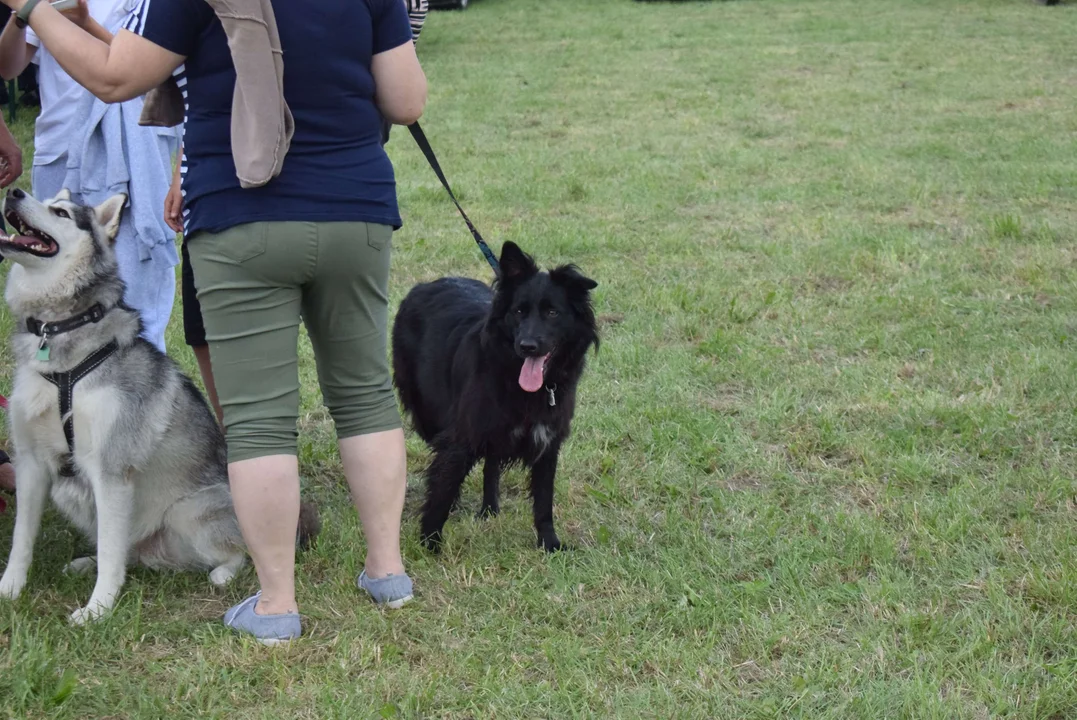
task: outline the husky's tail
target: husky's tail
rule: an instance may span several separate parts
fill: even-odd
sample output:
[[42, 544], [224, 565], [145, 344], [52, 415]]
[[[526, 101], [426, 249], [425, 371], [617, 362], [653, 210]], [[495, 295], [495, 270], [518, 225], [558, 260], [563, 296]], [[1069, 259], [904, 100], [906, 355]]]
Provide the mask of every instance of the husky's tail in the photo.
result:
[[296, 541], [297, 547], [301, 550], [305, 550], [311, 547], [314, 543], [321, 528], [321, 522], [319, 512], [317, 507], [314, 503], [308, 502], [301, 502], [299, 516]]

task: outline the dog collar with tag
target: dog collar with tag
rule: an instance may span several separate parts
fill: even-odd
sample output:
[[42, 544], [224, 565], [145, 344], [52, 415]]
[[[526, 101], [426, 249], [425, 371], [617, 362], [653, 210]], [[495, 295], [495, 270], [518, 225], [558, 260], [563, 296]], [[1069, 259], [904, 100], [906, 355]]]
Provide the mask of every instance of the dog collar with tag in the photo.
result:
[[38, 361], [47, 362], [50, 356], [50, 349], [48, 343], [50, 337], [69, 332], [91, 323], [97, 323], [109, 312], [101, 303], [96, 303], [87, 310], [79, 315], [59, 321], [49, 322], [43, 322], [32, 317], [27, 319], [26, 323], [27, 331], [41, 338], [37, 355]]

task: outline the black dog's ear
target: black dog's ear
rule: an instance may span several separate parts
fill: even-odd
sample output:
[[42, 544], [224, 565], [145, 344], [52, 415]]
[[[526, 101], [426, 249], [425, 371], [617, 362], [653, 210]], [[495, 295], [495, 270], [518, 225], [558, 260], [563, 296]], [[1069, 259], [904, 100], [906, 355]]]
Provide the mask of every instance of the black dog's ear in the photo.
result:
[[538, 272], [538, 268], [533, 259], [525, 253], [513, 242], [508, 241], [503, 244], [499, 264], [501, 268], [501, 275], [504, 280], [520, 280], [532, 276]]
[[557, 267], [549, 273], [552, 281], [565, 287], [585, 291], [590, 291], [597, 287], [598, 283], [592, 279], [583, 275], [575, 265], [570, 264]]

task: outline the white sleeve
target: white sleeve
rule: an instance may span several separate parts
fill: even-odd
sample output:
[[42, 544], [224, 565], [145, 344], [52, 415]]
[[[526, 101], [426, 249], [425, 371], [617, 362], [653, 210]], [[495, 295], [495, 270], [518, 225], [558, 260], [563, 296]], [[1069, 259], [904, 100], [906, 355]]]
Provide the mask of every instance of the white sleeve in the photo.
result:
[[26, 43], [36, 49], [30, 60], [31, 64], [40, 65], [41, 45], [39, 37], [28, 26], [26, 29]]

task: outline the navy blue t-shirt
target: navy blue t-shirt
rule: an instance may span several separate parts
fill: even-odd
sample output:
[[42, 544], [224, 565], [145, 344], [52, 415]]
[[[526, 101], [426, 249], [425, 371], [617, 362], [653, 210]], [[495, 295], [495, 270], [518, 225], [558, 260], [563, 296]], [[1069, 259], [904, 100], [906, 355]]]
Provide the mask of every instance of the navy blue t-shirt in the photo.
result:
[[371, 70], [371, 56], [412, 41], [406, 8], [400, 0], [276, 0], [272, 2], [284, 59], [284, 95], [295, 120], [294, 136], [279, 176], [260, 188], [241, 189], [231, 151], [231, 112], [236, 76], [223, 27], [205, 0], [142, 0], [123, 26], [161, 47], [187, 58], [176, 74], [186, 103], [182, 189], [185, 233], [189, 238], [201, 231], [218, 232], [239, 224], [260, 221], [359, 221], [401, 227], [393, 168], [380, 141], [381, 116], [374, 102], [375, 85]]

